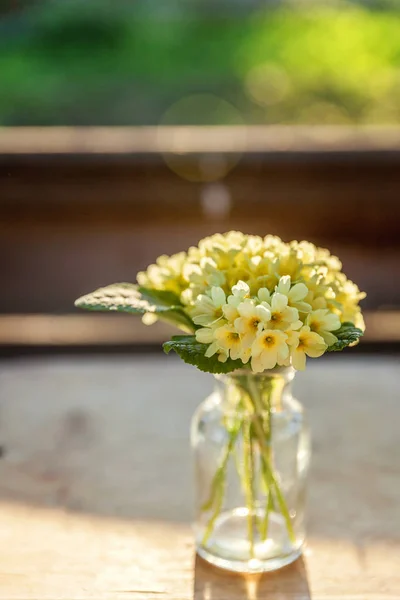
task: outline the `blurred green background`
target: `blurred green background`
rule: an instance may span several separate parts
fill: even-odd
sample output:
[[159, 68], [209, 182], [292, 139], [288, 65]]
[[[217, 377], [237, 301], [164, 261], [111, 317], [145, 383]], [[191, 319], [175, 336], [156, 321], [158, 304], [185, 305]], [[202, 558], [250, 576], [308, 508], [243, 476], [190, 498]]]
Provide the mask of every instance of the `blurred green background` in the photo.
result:
[[[47, 2], [2, 3], [0, 26], [0, 124], [8, 126], [23, 125], [127, 125], [229, 123], [266, 124], [271, 123], [328, 124], [394, 124], [400, 122], [400, 2], [287, 2], [271, 3], [233, 0], [228, 3], [189, 0], [184, 2], [76, 0]], [[232, 105], [236, 110], [217, 109], [218, 103], [188, 102], [186, 97], [205, 93], [215, 95]]]

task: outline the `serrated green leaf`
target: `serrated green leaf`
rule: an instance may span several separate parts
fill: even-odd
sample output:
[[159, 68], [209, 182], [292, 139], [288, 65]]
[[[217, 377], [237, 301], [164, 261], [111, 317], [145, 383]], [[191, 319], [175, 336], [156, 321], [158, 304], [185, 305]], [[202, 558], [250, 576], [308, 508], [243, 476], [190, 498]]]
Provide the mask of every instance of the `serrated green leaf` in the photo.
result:
[[327, 351], [331, 352], [334, 351], [340, 351], [349, 345], [354, 344], [358, 342], [360, 337], [363, 336], [363, 331], [350, 322], [346, 322], [341, 325], [339, 330], [333, 332], [338, 339], [338, 341], [332, 345], [328, 347]]
[[75, 305], [83, 309], [99, 311], [115, 311], [128, 312], [136, 314], [143, 314], [146, 312], [161, 312], [170, 310], [179, 304], [174, 295], [167, 292], [151, 291], [133, 284], [127, 283], [117, 283], [101, 288], [76, 300]]
[[243, 361], [229, 359], [224, 363], [220, 362], [217, 355], [208, 358], [204, 355], [208, 346], [197, 341], [194, 335], [188, 336], [173, 336], [171, 340], [164, 343], [163, 348], [166, 354], [173, 350], [187, 363], [196, 366], [199, 370], [215, 374], [220, 373], [228, 373], [243, 367]]
[[189, 316], [185, 312], [178, 296], [171, 292], [151, 289], [128, 283], [118, 283], [101, 288], [76, 300], [75, 305], [80, 308], [93, 311], [114, 311], [140, 315], [147, 313], [155, 313], [163, 320], [179, 326], [184, 326], [186, 330], [193, 331], [195, 327]]

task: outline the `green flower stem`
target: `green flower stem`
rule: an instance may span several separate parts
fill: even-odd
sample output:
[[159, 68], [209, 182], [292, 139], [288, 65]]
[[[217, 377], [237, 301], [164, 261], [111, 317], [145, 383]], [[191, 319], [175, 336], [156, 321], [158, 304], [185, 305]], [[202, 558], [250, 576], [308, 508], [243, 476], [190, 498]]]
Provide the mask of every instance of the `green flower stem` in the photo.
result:
[[[295, 543], [295, 534], [293, 528], [292, 522], [287, 505], [279, 484], [273, 472], [270, 453], [270, 445], [267, 444], [266, 435], [261, 418], [254, 418], [254, 429], [257, 436], [261, 454], [261, 459], [264, 466], [264, 472], [269, 481], [269, 494], [272, 486], [275, 493], [278, 506], [282, 515], [285, 520], [287, 531], [291, 542]], [[247, 377], [248, 393], [248, 397], [250, 401], [250, 405], [253, 409], [256, 416], [261, 416], [264, 409], [257, 387], [251, 376]], [[268, 413], [271, 413], [271, 407], [268, 405]], [[271, 428], [269, 428], [269, 436], [271, 436]], [[272, 441], [270, 437], [269, 442]]]
[[[266, 501], [264, 513], [264, 518], [260, 530], [261, 539], [264, 541], [268, 538], [269, 520], [270, 513], [274, 506], [271, 483], [268, 470], [265, 466], [264, 460], [261, 458], [262, 471], [266, 485]], [[270, 393], [271, 389], [269, 389], [267, 399], [267, 413], [266, 442], [269, 459], [268, 464], [271, 464], [271, 449], [272, 441], [271, 436], [272, 430], [271, 407], [271, 400]], [[265, 432], [265, 427], [263, 423], [263, 429]], [[257, 418], [262, 420], [262, 416]]]
[[213, 531], [216, 520], [220, 514], [223, 506], [224, 495], [225, 491], [225, 482], [226, 474], [224, 470], [224, 476], [221, 478], [218, 486], [215, 490], [214, 497], [213, 495], [214, 508], [213, 512], [209, 520], [202, 540], [202, 544], [205, 545], [208, 541]]
[[270, 511], [273, 510], [273, 503], [272, 488], [270, 479], [269, 474], [269, 470], [266, 468], [264, 459], [261, 457], [261, 466], [262, 474], [264, 478], [266, 490], [266, 501], [264, 515], [260, 527], [260, 534], [262, 541], [266, 540], [268, 536], [269, 520]]
[[250, 545], [250, 557], [254, 559], [254, 535], [253, 520], [255, 511], [254, 502], [254, 495], [253, 482], [254, 478], [252, 454], [251, 429], [251, 421], [245, 418], [243, 421], [243, 457], [244, 473], [246, 494], [247, 516], [247, 521], [248, 537]]
[[251, 456], [252, 472], [253, 473], [252, 480], [252, 489], [254, 500], [254, 515], [255, 525], [259, 533], [260, 538], [262, 538], [263, 528], [263, 519], [257, 514], [259, 491], [259, 485], [263, 478], [258, 476], [258, 469], [260, 469], [262, 475], [262, 461], [257, 459], [259, 452], [258, 445], [257, 441], [254, 436], [252, 423], [251, 422], [250, 433]]
[[266, 541], [268, 537], [269, 527], [269, 519], [270, 513], [274, 508], [272, 490], [270, 486], [267, 492], [267, 499], [265, 507], [265, 515], [260, 527], [260, 534], [262, 541]]
[[221, 511], [223, 503], [224, 497], [226, 478], [226, 471], [229, 458], [233, 452], [238, 435], [241, 428], [240, 423], [236, 427], [230, 430], [228, 442], [225, 446], [219, 466], [214, 476], [211, 486], [210, 497], [201, 507], [201, 511], [209, 511], [214, 507], [212, 514], [203, 537], [202, 543], [206, 544], [212, 533], [215, 522]]
[[290, 541], [295, 544], [296, 538], [293, 528], [292, 522], [286, 502], [283, 494], [279, 484], [276, 479], [271, 469], [270, 470], [269, 475], [276, 494], [277, 502], [283, 517], [284, 517]]
[[244, 494], [246, 493], [245, 482], [245, 480], [242, 467], [241, 457], [240, 455], [237, 447], [234, 447], [232, 452], [236, 470], [240, 482], [241, 488]]

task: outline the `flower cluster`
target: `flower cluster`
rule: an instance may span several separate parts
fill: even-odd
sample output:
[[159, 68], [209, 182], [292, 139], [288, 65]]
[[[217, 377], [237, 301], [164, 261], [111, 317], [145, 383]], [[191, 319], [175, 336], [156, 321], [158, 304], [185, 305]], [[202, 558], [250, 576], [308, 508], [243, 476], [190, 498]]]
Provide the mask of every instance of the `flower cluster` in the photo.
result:
[[272, 294], [268, 288], [260, 288], [256, 296], [251, 297], [250, 286], [241, 280], [233, 287], [228, 298], [221, 287], [212, 287], [209, 294], [200, 294], [196, 300], [194, 322], [202, 327], [196, 331], [196, 340], [208, 345], [205, 355], [209, 358], [218, 353], [218, 361], [225, 362], [229, 357], [234, 360], [240, 359], [245, 365], [250, 360], [253, 373], [273, 368], [277, 365], [284, 366], [291, 364], [295, 368], [301, 370], [305, 368], [306, 356], [320, 357], [337, 339], [332, 332], [339, 329], [341, 325], [339, 316], [325, 308], [313, 310], [311, 306], [304, 301], [310, 291], [302, 281], [291, 286], [291, 277], [287, 275], [280, 278]]
[[217, 354], [220, 361], [240, 358], [245, 365], [251, 358], [251, 369], [256, 372], [279, 365], [291, 364], [298, 369], [304, 368], [306, 356], [317, 357], [338, 340], [333, 332], [339, 329], [343, 322], [350, 322], [364, 330], [359, 301], [365, 296], [341, 271], [341, 264], [338, 258], [308, 242], [296, 242], [284, 243], [280, 238], [268, 235], [264, 238], [230, 231], [226, 235], [218, 234], [201, 240], [198, 246], [170, 257], [163, 256], [144, 273], [138, 273], [138, 283], [151, 288], [172, 291], [179, 295], [187, 313], [200, 328], [196, 332], [197, 341], [208, 345], [206, 356]]
[[155, 264], [137, 275], [138, 286], [130, 291], [116, 287], [103, 289], [78, 301], [79, 306], [96, 310], [121, 310], [143, 314], [145, 323], [164, 318], [195, 334], [184, 340], [178, 339], [167, 343], [167, 350], [172, 348], [193, 363], [199, 365], [195, 358], [195, 346], [204, 345], [202, 357], [211, 360], [202, 370], [215, 369], [215, 361], [234, 367], [232, 360], [248, 364], [255, 373], [280, 365], [291, 365], [297, 369], [305, 368], [306, 357], [320, 357], [327, 349], [340, 349], [356, 341], [365, 329], [359, 303], [366, 295], [341, 272], [341, 262], [327, 250], [305, 241], [284, 243], [279, 237], [268, 235], [264, 238], [233, 231], [225, 234], [217, 234], [201, 240], [198, 246], [171, 256], [161, 255]]

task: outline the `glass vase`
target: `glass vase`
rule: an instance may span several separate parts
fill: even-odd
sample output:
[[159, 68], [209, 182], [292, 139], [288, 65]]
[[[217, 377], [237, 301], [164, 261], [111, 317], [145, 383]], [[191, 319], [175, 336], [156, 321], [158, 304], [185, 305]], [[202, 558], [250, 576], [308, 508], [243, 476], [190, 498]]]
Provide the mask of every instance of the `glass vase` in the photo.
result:
[[295, 371], [291, 368], [279, 368], [260, 374], [243, 370], [227, 375], [218, 375], [215, 390], [200, 406], [193, 417], [191, 436], [195, 465], [196, 505], [195, 535], [198, 554], [214, 565], [237, 572], [262, 572], [274, 570], [289, 564], [299, 556], [305, 539], [304, 517], [306, 480], [310, 456], [310, 440], [303, 407], [292, 395], [291, 384]]

